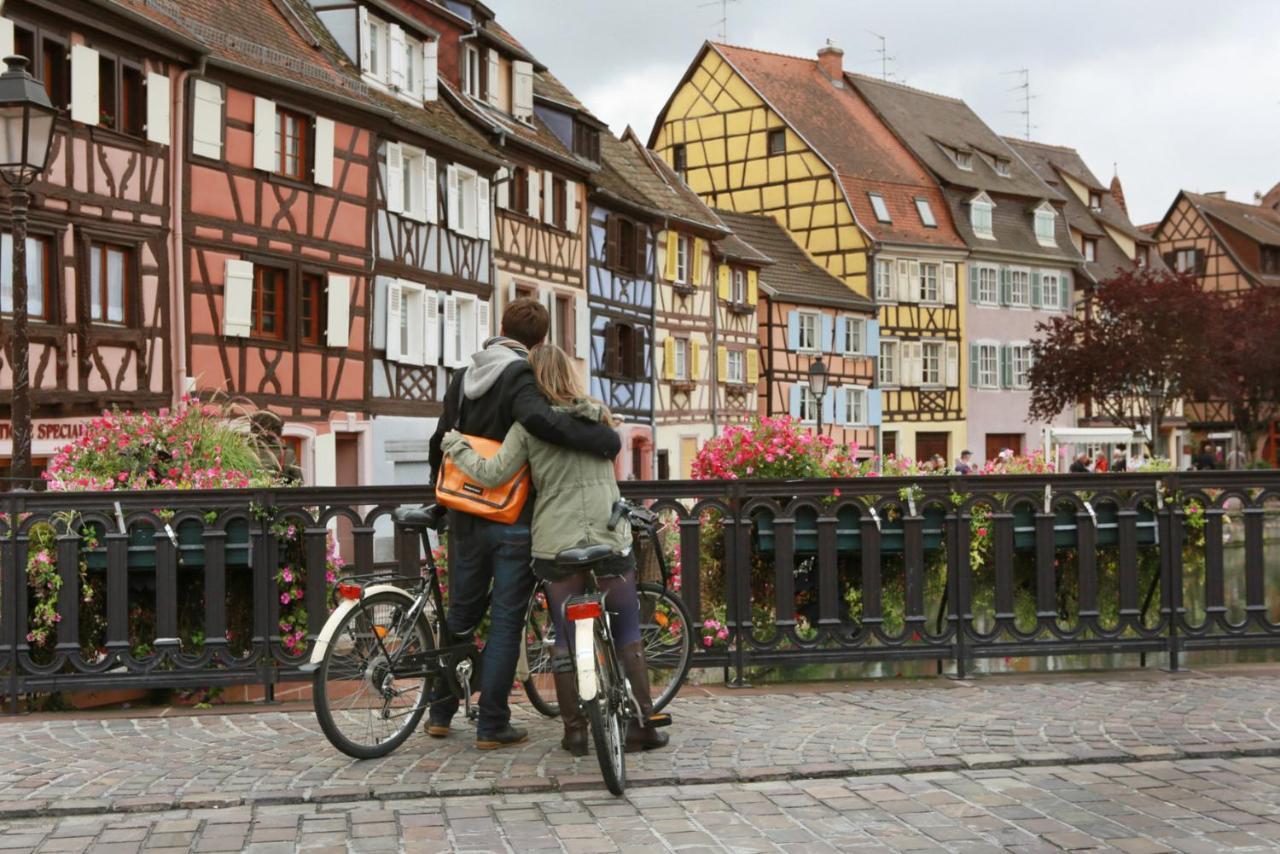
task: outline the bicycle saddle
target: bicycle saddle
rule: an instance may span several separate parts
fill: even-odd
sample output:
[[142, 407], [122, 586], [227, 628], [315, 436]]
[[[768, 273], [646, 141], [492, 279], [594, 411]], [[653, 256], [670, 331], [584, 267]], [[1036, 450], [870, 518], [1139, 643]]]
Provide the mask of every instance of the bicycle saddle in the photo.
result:
[[436, 504], [430, 504], [420, 507], [400, 507], [395, 510], [392, 515], [394, 522], [398, 525], [408, 528], [439, 530], [445, 516], [444, 508]]
[[575, 547], [563, 550], [556, 555], [555, 561], [558, 566], [568, 568], [579, 567], [598, 563], [611, 556], [614, 552], [611, 546], [604, 544], [596, 544], [580, 547]]

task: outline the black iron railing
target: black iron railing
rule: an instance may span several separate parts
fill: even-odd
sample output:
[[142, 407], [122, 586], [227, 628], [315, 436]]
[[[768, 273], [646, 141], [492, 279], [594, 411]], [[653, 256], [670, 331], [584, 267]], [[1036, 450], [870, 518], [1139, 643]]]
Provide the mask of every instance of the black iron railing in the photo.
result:
[[[1099, 475], [870, 478], [851, 480], [626, 483], [623, 492], [661, 511], [668, 554], [679, 568], [681, 593], [694, 620], [698, 667], [728, 667], [739, 681], [753, 667], [821, 663], [917, 660], [951, 661], [960, 676], [975, 658], [1102, 653], [1164, 653], [1175, 669], [1182, 651], [1280, 646], [1280, 472], [1259, 471]], [[413, 571], [420, 557], [417, 540], [391, 525], [390, 511], [425, 497], [419, 486], [150, 493], [10, 493], [0, 496], [0, 668], [12, 709], [26, 693], [115, 687], [197, 687], [292, 680], [329, 611], [325, 572]], [[300, 586], [305, 625], [282, 625], [300, 606], [281, 595]]]

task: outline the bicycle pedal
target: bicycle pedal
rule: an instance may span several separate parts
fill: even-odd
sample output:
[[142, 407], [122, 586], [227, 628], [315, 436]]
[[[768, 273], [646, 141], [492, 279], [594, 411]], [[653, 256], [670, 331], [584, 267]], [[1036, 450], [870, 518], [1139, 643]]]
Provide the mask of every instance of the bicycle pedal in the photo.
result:
[[664, 713], [659, 713], [650, 715], [647, 720], [648, 726], [652, 728], [662, 728], [672, 725], [672, 715]]
[[478, 721], [479, 715], [479, 711], [478, 707], [468, 705], [465, 714], [466, 719], [473, 722]]

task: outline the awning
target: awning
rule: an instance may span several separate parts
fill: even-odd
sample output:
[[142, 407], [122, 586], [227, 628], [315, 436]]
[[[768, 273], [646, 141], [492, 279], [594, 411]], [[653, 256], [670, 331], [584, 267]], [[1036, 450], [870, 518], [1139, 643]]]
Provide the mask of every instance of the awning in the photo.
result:
[[1046, 436], [1049, 443], [1064, 444], [1128, 444], [1144, 434], [1123, 427], [1102, 427], [1088, 428], [1078, 427], [1072, 428], [1057, 427], [1046, 429]]

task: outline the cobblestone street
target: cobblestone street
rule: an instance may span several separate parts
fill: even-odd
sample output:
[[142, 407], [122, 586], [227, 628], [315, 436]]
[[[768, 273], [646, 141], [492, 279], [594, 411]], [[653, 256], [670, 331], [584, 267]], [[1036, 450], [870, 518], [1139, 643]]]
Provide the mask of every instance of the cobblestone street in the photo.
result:
[[816, 686], [742, 692], [692, 689], [674, 703], [673, 748], [631, 759], [632, 787], [621, 801], [604, 794], [593, 755], [576, 761], [557, 749], [558, 725], [519, 705], [516, 716], [532, 730], [527, 747], [484, 754], [475, 751], [465, 725], [442, 743], [417, 736], [384, 761], [354, 762], [333, 752], [306, 711], [224, 711], [173, 717], [49, 716], [0, 722], [0, 849], [52, 851], [102, 850], [289, 851], [299, 847], [339, 850], [601, 851], [1046, 850], [1085, 848], [1126, 851], [1275, 850], [1280, 847], [1280, 682], [1273, 667], [1169, 675], [1163, 673]]

